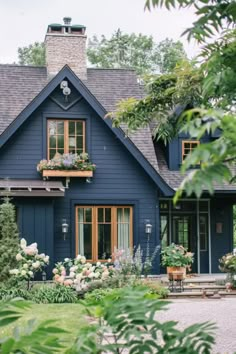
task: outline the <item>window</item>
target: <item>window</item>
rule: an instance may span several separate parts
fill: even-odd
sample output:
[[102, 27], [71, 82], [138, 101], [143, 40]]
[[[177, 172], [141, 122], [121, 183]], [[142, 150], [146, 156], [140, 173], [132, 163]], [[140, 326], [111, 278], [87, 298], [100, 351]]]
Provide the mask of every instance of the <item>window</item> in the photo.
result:
[[133, 211], [132, 207], [126, 206], [76, 206], [76, 254], [84, 255], [87, 259], [94, 262], [100, 260], [104, 260], [110, 258], [115, 248], [127, 249], [132, 247], [133, 231]]
[[200, 215], [199, 220], [199, 225], [200, 243], [200, 251], [207, 251], [208, 233], [208, 215]]
[[190, 152], [194, 150], [194, 148], [195, 148], [201, 143], [198, 141], [193, 141], [190, 140], [186, 141], [182, 141], [182, 161], [184, 161], [184, 160]]
[[48, 120], [48, 159], [52, 159], [56, 153], [64, 154], [62, 153], [80, 153], [85, 152], [85, 122], [81, 120], [80, 121], [70, 120], [61, 120]]

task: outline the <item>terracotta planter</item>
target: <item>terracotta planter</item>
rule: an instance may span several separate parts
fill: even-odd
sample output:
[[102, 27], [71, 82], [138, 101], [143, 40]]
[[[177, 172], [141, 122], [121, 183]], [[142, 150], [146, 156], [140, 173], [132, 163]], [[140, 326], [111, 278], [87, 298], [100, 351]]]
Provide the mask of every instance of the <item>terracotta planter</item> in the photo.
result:
[[174, 280], [180, 280], [185, 279], [186, 275], [186, 267], [167, 267], [167, 270], [168, 278]]

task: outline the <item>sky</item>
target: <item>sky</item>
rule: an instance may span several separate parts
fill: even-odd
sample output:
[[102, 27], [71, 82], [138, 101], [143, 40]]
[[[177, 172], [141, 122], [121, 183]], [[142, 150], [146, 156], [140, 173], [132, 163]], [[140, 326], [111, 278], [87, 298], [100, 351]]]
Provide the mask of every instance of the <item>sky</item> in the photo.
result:
[[194, 13], [192, 9], [176, 10], [168, 11], [164, 9], [157, 9], [150, 11], [144, 11], [144, 6], [145, 0], [38, 0], [0, 0], [0, 63], [12, 63], [17, 62], [17, 48], [28, 45], [37, 41], [43, 42], [48, 24], [53, 23], [63, 23], [63, 17], [68, 16], [72, 17], [72, 23], [86, 25], [88, 39], [94, 35], [100, 36], [103, 34], [109, 38], [113, 32], [120, 28], [123, 32], [150, 35], [158, 42], [168, 37], [177, 40], [181, 40], [189, 57], [192, 58], [197, 54], [199, 49], [195, 43], [188, 43], [184, 37], [181, 38], [181, 34], [186, 28], [190, 27], [195, 18]]

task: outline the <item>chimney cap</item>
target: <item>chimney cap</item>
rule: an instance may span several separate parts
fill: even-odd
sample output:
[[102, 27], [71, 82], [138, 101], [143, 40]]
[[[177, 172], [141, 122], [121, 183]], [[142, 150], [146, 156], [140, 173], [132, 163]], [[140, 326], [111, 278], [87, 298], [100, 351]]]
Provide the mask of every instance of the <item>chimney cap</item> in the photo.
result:
[[63, 18], [64, 24], [65, 25], [70, 26], [71, 24], [71, 22], [72, 18], [70, 17], [65, 17]]

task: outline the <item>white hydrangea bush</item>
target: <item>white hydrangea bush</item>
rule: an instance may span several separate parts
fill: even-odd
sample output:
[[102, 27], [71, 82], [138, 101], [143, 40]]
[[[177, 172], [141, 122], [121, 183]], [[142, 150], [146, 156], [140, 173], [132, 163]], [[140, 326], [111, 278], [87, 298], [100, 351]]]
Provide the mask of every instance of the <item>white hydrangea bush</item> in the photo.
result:
[[105, 280], [115, 275], [116, 270], [112, 264], [110, 259], [107, 260], [107, 262], [97, 262], [94, 264], [87, 262], [86, 257], [79, 254], [75, 259], [65, 258], [63, 262], [58, 262], [53, 270], [54, 277], [54, 281], [59, 284], [67, 286], [74, 286], [77, 290], [81, 290], [85, 289], [90, 282], [97, 280]]
[[10, 274], [15, 277], [19, 280], [29, 280], [33, 279], [36, 273], [43, 270], [49, 263], [49, 256], [43, 253], [39, 254], [37, 243], [33, 243], [28, 246], [26, 241], [23, 237], [20, 241], [20, 246], [16, 258], [18, 264], [17, 268], [10, 270]]

